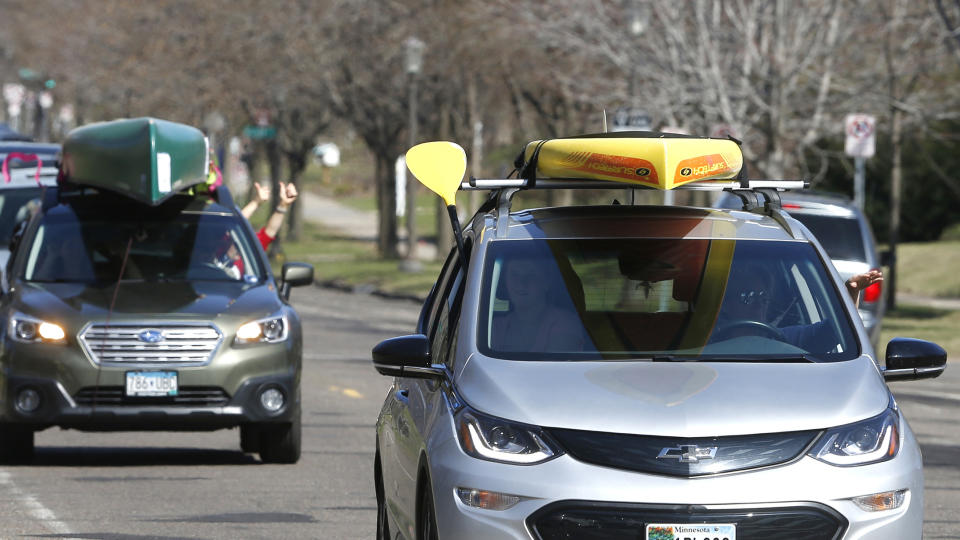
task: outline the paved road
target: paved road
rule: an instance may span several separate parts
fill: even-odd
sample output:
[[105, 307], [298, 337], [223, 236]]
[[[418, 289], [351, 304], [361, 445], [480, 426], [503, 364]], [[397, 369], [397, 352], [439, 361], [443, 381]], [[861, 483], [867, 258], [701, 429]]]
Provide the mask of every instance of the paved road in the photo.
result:
[[[408, 332], [414, 325], [418, 308], [414, 303], [309, 288], [293, 290], [293, 299], [307, 327], [304, 378], [304, 455], [296, 466], [263, 465], [254, 457], [239, 452], [236, 430], [207, 433], [91, 433], [49, 430], [37, 435], [37, 460], [29, 466], [0, 467], [0, 538], [100, 538], [114, 540], [200, 538], [299, 538], [358, 539], [374, 537], [375, 501], [371, 477], [375, 418], [391, 381], [374, 373], [369, 360], [369, 348], [380, 339]], [[960, 538], [960, 436], [955, 423], [960, 413], [960, 363], [955, 363], [941, 380], [896, 384], [898, 398], [922, 443], [927, 466], [926, 539]]]

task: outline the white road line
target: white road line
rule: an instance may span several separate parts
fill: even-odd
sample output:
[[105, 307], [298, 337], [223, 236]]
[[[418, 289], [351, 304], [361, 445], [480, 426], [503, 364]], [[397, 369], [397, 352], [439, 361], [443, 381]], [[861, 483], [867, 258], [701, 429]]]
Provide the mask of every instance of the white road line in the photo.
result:
[[58, 520], [55, 514], [41, 503], [33, 496], [20, 489], [13, 481], [9, 473], [5, 471], [0, 470], [0, 484], [14, 499], [23, 504], [32, 518], [40, 523], [53, 533], [59, 536], [70, 536], [70, 529], [62, 522]]

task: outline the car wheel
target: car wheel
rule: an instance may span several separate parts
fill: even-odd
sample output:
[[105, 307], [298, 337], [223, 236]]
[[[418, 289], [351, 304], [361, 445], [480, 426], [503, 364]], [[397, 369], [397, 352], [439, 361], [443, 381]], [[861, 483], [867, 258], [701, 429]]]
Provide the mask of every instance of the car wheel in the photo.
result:
[[34, 433], [31, 428], [17, 425], [0, 425], [0, 462], [8, 464], [29, 462], [33, 458], [34, 450]]
[[242, 451], [246, 453], [255, 453], [259, 452], [260, 446], [260, 431], [256, 425], [248, 424], [240, 425], [240, 446]]
[[387, 518], [387, 507], [385, 499], [385, 493], [383, 485], [382, 473], [379, 456], [378, 454], [375, 463], [375, 489], [377, 500], [377, 525], [376, 540], [391, 540], [391, 536], [389, 530], [389, 526]]
[[418, 540], [438, 540], [438, 535], [436, 525], [435, 510], [432, 492], [432, 487], [428, 479], [422, 488], [420, 497], [419, 514], [417, 522], [419, 530]]
[[292, 422], [283, 424], [264, 424], [260, 426], [260, 439], [259, 452], [261, 460], [265, 463], [279, 463], [290, 464], [298, 462], [301, 452], [301, 430], [300, 409], [298, 408], [293, 417]]

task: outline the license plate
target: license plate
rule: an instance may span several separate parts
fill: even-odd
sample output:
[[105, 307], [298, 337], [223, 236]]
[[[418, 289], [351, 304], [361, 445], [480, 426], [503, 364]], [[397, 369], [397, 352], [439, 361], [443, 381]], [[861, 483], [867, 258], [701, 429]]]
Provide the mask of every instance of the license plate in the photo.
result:
[[126, 395], [132, 397], [176, 396], [178, 392], [178, 383], [177, 372], [173, 371], [163, 371], [159, 372], [126, 372]]
[[735, 524], [647, 524], [645, 540], [735, 540]]

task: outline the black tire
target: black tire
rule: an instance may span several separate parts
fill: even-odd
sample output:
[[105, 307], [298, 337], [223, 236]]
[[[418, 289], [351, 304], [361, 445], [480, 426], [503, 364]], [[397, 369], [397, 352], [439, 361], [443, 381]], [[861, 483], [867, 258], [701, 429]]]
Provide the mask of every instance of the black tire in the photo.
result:
[[431, 483], [427, 477], [421, 489], [419, 509], [417, 520], [417, 524], [418, 532], [417, 536], [418, 540], [438, 540], [438, 535], [436, 523], [436, 516]]
[[299, 460], [301, 453], [301, 427], [300, 412], [299, 407], [294, 415], [292, 422], [280, 424], [261, 424], [260, 429], [260, 442], [258, 451], [262, 462], [267, 463], [292, 464]]
[[385, 494], [383, 486], [382, 471], [378, 453], [375, 462], [375, 490], [377, 501], [377, 523], [376, 540], [392, 540], [389, 530], [389, 524], [387, 516], [387, 507], [385, 499]]
[[260, 444], [260, 431], [256, 425], [250, 424], [245, 424], [240, 426], [240, 446], [242, 451], [246, 453], [255, 453], [259, 452]]
[[30, 462], [33, 458], [34, 450], [34, 431], [29, 427], [14, 425], [0, 425], [0, 463], [7, 464], [17, 464]]

